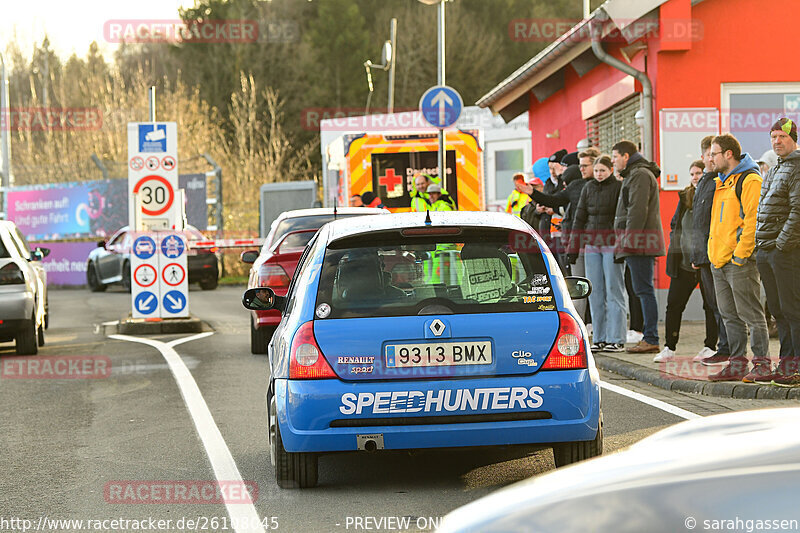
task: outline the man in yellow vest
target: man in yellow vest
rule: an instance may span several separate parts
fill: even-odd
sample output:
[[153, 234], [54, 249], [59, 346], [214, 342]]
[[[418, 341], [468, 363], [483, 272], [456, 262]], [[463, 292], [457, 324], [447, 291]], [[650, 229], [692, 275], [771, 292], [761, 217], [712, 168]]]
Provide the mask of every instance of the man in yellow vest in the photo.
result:
[[506, 212], [515, 216], [520, 217], [521, 209], [530, 202], [531, 198], [525, 193], [520, 190], [525, 184], [525, 175], [521, 173], [517, 173], [513, 175], [514, 189], [508, 197], [506, 208]]
[[430, 211], [454, 211], [453, 206], [442, 198], [442, 190], [440, 184], [432, 184], [428, 186], [426, 191], [429, 197], [430, 207]]
[[411, 212], [424, 212], [430, 209], [430, 204], [427, 189], [430, 184], [431, 184], [429, 178], [423, 174], [417, 174], [414, 178], [414, 189], [411, 190]]

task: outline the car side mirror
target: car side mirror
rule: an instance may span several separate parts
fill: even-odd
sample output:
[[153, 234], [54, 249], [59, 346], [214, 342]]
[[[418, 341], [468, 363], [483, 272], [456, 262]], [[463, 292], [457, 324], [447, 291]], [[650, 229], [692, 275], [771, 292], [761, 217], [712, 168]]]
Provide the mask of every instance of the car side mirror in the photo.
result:
[[588, 297], [592, 291], [591, 283], [588, 279], [581, 277], [570, 276], [565, 278], [565, 280], [569, 294], [572, 299], [582, 299]]
[[258, 311], [275, 310], [282, 312], [285, 308], [286, 297], [276, 295], [272, 289], [267, 287], [260, 287], [246, 290], [242, 298], [242, 303], [245, 308]]
[[259, 251], [248, 250], [241, 253], [240, 258], [241, 262], [249, 264], [253, 264], [259, 256]]
[[45, 248], [37, 247], [36, 250], [37, 251], [41, 253], [42, 257], [42, 258], [46, 257], [50, 254], [50, 250], [49, 248]]
[[106, 241], [104, 240], [97, 242], [97, 247], [104, 248], [106, 244]]
[[38, 261], [42, 261], [45, 255], [38, 248], [30, 252], [30, 261], [34, 262]]

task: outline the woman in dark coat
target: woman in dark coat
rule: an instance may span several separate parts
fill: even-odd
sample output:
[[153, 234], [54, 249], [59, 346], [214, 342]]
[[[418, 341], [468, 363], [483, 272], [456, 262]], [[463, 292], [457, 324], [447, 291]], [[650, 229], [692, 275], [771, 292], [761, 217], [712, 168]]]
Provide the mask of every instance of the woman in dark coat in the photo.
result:
[[617, 203], [622, 183], [614, 178], [612, 161], [608, 155], [601, 155], [594, 162], [594, 178], [583, 187], [573, 220], [570, 249], [573, 254], [583, 249], [585, 261], [586, 276], [592, 282], [592, 292], [589, 297], [593, 324], [593, 351], [623, 352], [626, 339], [626, 308], [624, 274], [624, 265], [614, 262], [615, 237], [614, 220]]

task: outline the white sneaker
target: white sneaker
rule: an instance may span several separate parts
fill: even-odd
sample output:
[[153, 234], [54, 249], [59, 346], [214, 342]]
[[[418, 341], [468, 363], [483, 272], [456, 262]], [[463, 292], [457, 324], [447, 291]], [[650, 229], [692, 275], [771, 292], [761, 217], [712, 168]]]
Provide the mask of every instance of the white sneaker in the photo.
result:
[[716, 351], [711, 349], [707, 347], [703, 347], [703, 348], [693, 359], [694, 362], [702, 362], [706, 358], [715, 355]]
[[626, 344], [635, 344], [640, 342], [643, 338], [643, 333], [638, 332], [633, 330], [628, 330], [626, 337]]
[[671, 361], [675, 359], [675, 352], [667, 347], [664, 347], [664, 349], [654, 357], [653, 362], [657, 363]]

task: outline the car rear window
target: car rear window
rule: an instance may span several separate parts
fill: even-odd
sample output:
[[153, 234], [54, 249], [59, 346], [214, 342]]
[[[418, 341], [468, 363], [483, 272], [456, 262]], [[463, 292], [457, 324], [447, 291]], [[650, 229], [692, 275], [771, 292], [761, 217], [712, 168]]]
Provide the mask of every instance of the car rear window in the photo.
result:
[[[334, 215], [332, 214], [316, 215], [287, 218], [281, 221], [277, 227], [271, 243], [278, 243], [282, 237], [288, 233], [294, 231], [312, 229], [319, 229], [325, 224], [334, 220]], [[363, 215], [357, 214], [338, 214], [335, 219], [351, 218], [357, 216], [371, 215], [375, 213], [370, 212]]]
[[485, 313], [554, 310], [552, 287], [538, 243], [529, 234], [489, 228], [451, 228], [457, 234], [404, 236], [400, 231], [375, 233], [334, 241], [326, 251], [317, 296], [317, 305], [325, 303], [331, 306], [330, 318], [459, 313]]

